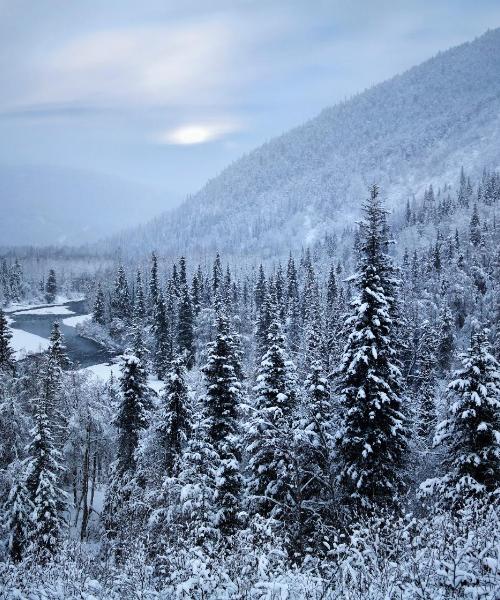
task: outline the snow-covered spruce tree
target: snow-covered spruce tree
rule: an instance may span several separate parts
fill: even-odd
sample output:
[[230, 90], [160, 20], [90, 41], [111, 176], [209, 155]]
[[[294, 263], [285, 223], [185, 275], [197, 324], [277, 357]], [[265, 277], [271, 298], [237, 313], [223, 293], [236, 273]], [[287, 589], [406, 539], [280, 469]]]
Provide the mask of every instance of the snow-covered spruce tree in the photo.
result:
[[7, 321], [4, 313], [0, 308], [0, 371], [7, 371], [14, 372], [15, 368], [14, 351], [11, 346], [11, 342], [12, 334], [9, 329]]
[[417, 432], [419, 436], [424, 442], [428, 442], [435, 430], [437, 417], [435, 397], [436, 389], [436, 350], [438, 345], [436, 332], [434, 326], [426, 320], [420, 328], [418, 365], [415, 377], [416, 382], [414, 386], [416, 401], [417, 399]]
[[[140, 311], [136, 315], [134, 311], [133, 322], [130, 332], [130, 344], [131, 354], [137, 357], [146, 372], [148, 371], [148, 358], [149, 352], [145, 343], [144, 323], [140, 316]], [[134, 310], [138, 306], [134, 305]]]
[[33, 525], [32, 516], [34, 507], [22, 475], [18, 473], [18, 479], [13, 483], [7, 500], [3, 507], [3, 511], [2, 524], [8, 535], [7, 546], [10, 559], [14, 562], [19, 562], [24, 557], [29, 539], [30, 533], [33, 529]]
[[476, 202], [473, 207], [473, 210], [470, 222], [469, 231], [469, 239], [471, 244], [476, 248], [480, 246], [481, 242], [481, 225], [478, 211], [478, 207]]
[[26, 485], [33, 508], [31, 517], [32, 525], [29, 535], [29, 553], [36, 562], [43, 563], [49, 560], [56, 551], [60, 541], [60, 537], [63, 521], [60, 512], [64, 502], [64, 493], [58, 486], [62, 470], [59, 453], [55, 448], [45, 400], [42, 396], [35, 400], [35, 424], [31, 434], [32, 439], [28, 449], [28, 458], [25, 463], [26, 473], [25, 479]]
[[123, 320], [127, 320], [131, 314], [131, 305], [127, 278], [123, 266], [120, 266], [117, 273], [111, 300], [111, 312], [112, 318]]
[[256, 328], [255, 332], [257, 357], [262, 357], [268, 349], [268, 333], [271, 322], [277, 311], [275, 291], [272, 279], [267, 283], [264, 297], [258, 310]]
[[191, 299], [189, 290], [187, 283], [182, 285], [180, 292], [180, 297], [178, 315], [177, 341], [180, 352], [185, 354], [187, 368], [190, 369], [194, 366], [195, 357], [194, 350], [194, 334], [193, 330], [194, 324], [194, 319]]
[[[130, 533], [136, 525], [134, 521], [134, 508], [131, 501], [135, 486], [134, 478], [136, 470], [136, 450], [138, 446], [140, 432], [148, 426], [147, 412], [150, 400], [150, 393], [147, 384], [147, 375], [140, 361], [136, 356], [126, 353], [123, 357], [121, 378], [120, 379], [121, 397], [114, 423], [118, 429], [117, 452], [116, 460], [112, 466], [109, 484], [106, 493], [102, 520], [107, 544], [112, 545], [116, 555], [121, 558], [127, 542], [130, 542]], [[105, 543], [105, 549], [110, 548]]]
[[163, 469], [169, 478], [178, 474], [182, 451], [188, 439], [190, 431], [190, 417], [188, 391], [185, 379], [186, 375], [184, 357], [177, 357], [171, 363], [170, 368], [165, 379], [165, 387], [161, 399], [161, 405], [156, 426], [163, 452], [164, 462]]
[[438, 363], [442, 373], [446, 373], [450, 368], [452, 364], [455, 347], [455, 342], [453, 316], [447, 304], [443, 303], [440, 312], [439, 318], [440, 322], [439, 341], [437, 352]]
[[57, 283], [55, 271], [52, 269], [50, 269], [45, 288], [45, 298], [48, 303], [54, 303], [57, 293]]
[[216, 489], [216, 468], [218, 464], [219, 458], [217, 453], [211, 444], [208, 433], [209, 423], [206, 413], [206, 405], [204, 401], [198, 405], [193, 407], [192, 413], [193, 417], [191, 433], [181, 458], [179, 474], [177, 479], [180, 487], [180, 501], [183, 551], [189, 552], [199, 547], [206, 553], [211, 554], [220, 542], [220, 530], [217, 525], [217, 509], [214, 502]]
[[151, 265], [149, 281], [148, 306], [147, 309], [148, 316], [153, 319], [157, 304], [159, 299], [160, 287], [158, 276], [158, 262], [156, 254], [153, 252], [151, 256]]
[[152, 329], [154, 340], [153, 363], [154, 369], [159, 379], [164, 379], [170, 367], [170, 364], [173, 358], [173, 348], [171, 323], [167, 314], [167, 308], [162, 294], [158, 293], [156, 307], [154, 311]]
[[302, 361], [302, 369], [305, 374], [310, 372], [312, 364], [317, 362], [326, 363], [326, 351], [324, 333], [323, 315], [320, 303], [319, 290], [316, 282], [313, 282], [313, 289], [308, 292], [308, 300], [305, 309], [303, 329], [304, 329], [304, 345]]
[[135, 471], [135, 451], [137, 447], [140, 431], [147, 427], [147, 411], [150, 401], [150, 393], [147, 383], [147, 374], [139, 358], [131, 354], [125, 354], [123, 358], [120, 383], [121, 391], [121, 402], [115, 420], [115, 424], [118, 429], [118, 450], [117, 454], [118, 472]]
[[211, 290], [212, 294], [212, 298], [214, 301], [217, 296], [222, 297], [223, 295], [223, 273], [221, 261], [219, 252], [218, 252], [214, 261], [212, 272]]
[[92, 311], [92, 321], [102, 326], [106, 325], [106, 303], [104, 293], [100, 282], [99, 281], [97, 288], [95, 299]]
[[134, 319], [143, 322], [146, 316], [146, 306], [144, 293], [144, 289], [142, 279], [142, 274], [140, 269], [137, 269], [136, 280], [134, 291], [134, 302], [133, 313]]
[[267, 284], [264, 269], [260, 263], [257, 282], [255, 286], [254, 295], [255, 306], [257, 311], [260, 311], [265, 300], [266, 296], [267, 288]]
[[63, 336], [61, 332], [59, 323], [56, 320], [53, 324], [49, 342], [49, 347], [47, 351], [48, 355], [52, 358], [53, 362], [61, 369], [68, 369], [72, 364], [67, 354]]
[[325, 551], [329, 536], [329, 529], [334, 521], [333, 498], [333, 476], [331, 472], [333, 439], [333, 411], [328, 381], [323, 368], [322, 361], [318, 359], [310, 365], [304, 388], [304, 400], [298, 412], [294, 424], [296, 471], [296, 482], [291, 491], [294, 503], [294, 509], [289, 520], [292, 551], [295, 555], [301, 557], [308, 553], [316, 555]]
[[385, 213], [380, 200], [377, 187], [373, 185], [369, 200], [364, 206], [364, 219], [361, 230], [360, 256], [356, 281], [359, 293], [352, 303], [352, 314], [345, 324], [349, 334], [339, 370], [339, 388], [342, 414], [342, 422], [336, 441], [339, 464], [338, 480], [348, 508], [369, 512], [377, 506], [397, 502], [398, 494], [404, 487], [403, 469], [406, 455], [408, 434], [402, 396], [399, 360], [396, 354], [395, 324], [391, 318], [396, 301], [393, 295], [397, 283], [391, 278], [392, 270], [390, 260], [385, 252], [387, 241], [384, 237]]
[[284, 337], [279, 319], [275, 310], [268, 333], [268, 349], [262, 358], [258, 371], [257, 384], [254, 390], [256, 395], [247, 424], [247, 447], [249, 475], [248, 488], [250, 512], [266, 518], [273, 517], [282, 521], [287, 518], [289, 511], [289, 496], [294, 467], [292, 438], [293, 413], [296, 403], [296, 387], [294, 367], [287, 357]]
[[216, 339], [208, 345], [208, 360], [203, 369], [207, 390], [205, 397], [207, 420], [207, 432], [210, 443], [217, 455], [215, 483], [215, 503], [217, 515], [215, 523], [225, 537], [234, 533], [240, 523], [239, 515], [240, 509], [242, 481], [240, 462], [240, 449], [238, 441], [238, 411], [241, 397], [240, 360], [237, 344], [224, 308], [221, 304], [216, 319]]
[[455, 378], [448, 386], [450, 403], [448, 410], [448, 418], [439, 424], [434, 441], [435, 445], [444, 447], [445, 455], [442, 465], [444, 475], [428, 480], [421, 485], [424, 494], [438, 494], [438, 504], [456, 507], [462, 505], [469, 497], [479, 497], [487, 493], [497, 490], [500, 483], [500, 366], [491, 354], [486, 330], [478, 328], [472, 331], [470, 348], [467, 353], [461, 356], [462, 368], [455, 373]]
[[290, 255], [287, 267], [287, 292], [286, 296], [287, 300], [286, 329], [286, 335], [289, 349], [294, 354], [298, 352], [300, 348], [301, 326], [301, 319], [300, 302], [297, 272], [294, 261], [292, 256]]

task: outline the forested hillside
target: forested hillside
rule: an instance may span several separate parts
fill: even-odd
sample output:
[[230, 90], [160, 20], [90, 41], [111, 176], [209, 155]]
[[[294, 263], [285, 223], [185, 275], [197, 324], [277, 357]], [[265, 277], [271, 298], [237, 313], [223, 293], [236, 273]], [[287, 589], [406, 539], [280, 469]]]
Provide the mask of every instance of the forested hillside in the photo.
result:
[[494, 29], [475, 40], [442, 53], [409, 71], [322, 112], [317, 118], [269, 142], [232, 164], [176, 210], [166, 213], [151, 223], [111, 240], [105, 247], [120, 248], [123, 253], [135, 255], [154, 250], [173, 256], [183, 254], [205, 256], [218, 250], [237, 255], [283, 256], [290, 249], [297, 250], [344, 226], [359, 215], [359, 199], [374, 181], [381, 185], [390, 207], [403, 205], [410, 194], [421, 193], [431, 180], [440, 187], [454, 183], [457, 171], [463, 165], [472, 177], [479, 177], [483, 168], [496, 169], [500, 163], [499, 143], [500, 61], [500, 29]]
[[497, 598], [500, 587], [500, 543], [498, 521], [498, 487], [500, 479], [500, 236], [496, 213], [500, 200], [499, 173], [481, 168], [478, 175], [458, 167], [449, 188], [430, 178], [412, 200], [389, 215], [376, 185], [360, 196], [362, 222], [349, 222], [281, 262], [226, 261], [223, 252], [198, 265], [188, 255], [172, 263], [159, 252], [144, 263], [127, 258], [112, 272], [97, 273], [90, 295], [91, 320], [80, 326], [80, 333], [120, 348], [120, 372], [101, 382], [68, 361], [59, 328], [55, 324], [47, 353], [15, 362], [6, 318], [0, 317], [0, 498], [3, 508], [1, 590], [8, 597], [78, 598], [277, 598], [414, 599]]

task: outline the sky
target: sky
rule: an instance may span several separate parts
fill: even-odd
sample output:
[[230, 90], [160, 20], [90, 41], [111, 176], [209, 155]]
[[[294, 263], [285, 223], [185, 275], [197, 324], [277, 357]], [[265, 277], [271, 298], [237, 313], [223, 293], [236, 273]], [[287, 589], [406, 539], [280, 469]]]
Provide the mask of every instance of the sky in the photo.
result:
[[317, 115], [322, 109], [409, 68], [443, 50], [481, 35], [489, 28], [500, 27], [500, 2], [496, 0], [342, 0], [253, 0], [84, 0], [0, 0], [0, 165], [43, 165], [96, 171], [169, 191], [173, 202], [195, 191], [238, 157], [271, 138]]

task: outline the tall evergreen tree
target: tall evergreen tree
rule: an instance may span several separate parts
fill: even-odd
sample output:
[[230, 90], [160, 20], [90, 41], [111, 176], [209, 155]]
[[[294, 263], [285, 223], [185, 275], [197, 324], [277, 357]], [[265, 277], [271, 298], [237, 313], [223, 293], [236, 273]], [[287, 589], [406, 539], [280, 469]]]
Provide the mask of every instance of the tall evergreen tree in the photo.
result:
[[159, 379], [164, 379], [170, 367], [173, 356], [173, 349], [171, 324], [167, 314], [167, 308], [165, 302], [160, 292], [157, 302], [152, 328], [154, 339], [154, 344], [153, 363], [154, 369]]
[[396, 355], [395, 325], [391, 317], [395, 303], [394, 292], [396, 285], [390, 278], [391, 272], [390, 260], [385, 251], [388, 242], [383, 233], [385, 218], [377, 187], [373, 185], [369, 200], [364, 206], [365, 217], [363, 222], [360, 260], [356, 281], [359, 293], [352, 303], [352, 315], [345, 324], [350, 332], [342, 360], [339, 387], [342, 409], [342, 425], [337, 437], [337, 447], [340, 464], [339, 482], [346, 499], [354, 509], [371, 510], [376, 504], [385, 504], [396, 500], [399, 491], [403, 486], [402, 472], [406, 454], [408, 435], [403, 405], [399, 361]]
[[146, 315], [146, 304], [144, 294], [144, 289], [142, 279], [142, 274], [139, 268], [137, 271], [136, 278], [133, 314], [135, 320], [141, 322], [145, 319]]
[[129, 353], [123, 356], [122, 370], [120, 384], [122, 394], [121, 401], [115, 420], [115, 424], [118, 429], [118, 446], [117, 467], [118, 473], [133, 472], [136, 464], [135, 453], [138, 443], [140, 431], [147, 426], [147, 410], [150, 400], [150, 393], [147, 384], [147, 378], [145, 370], [139, 358]]
[[4, 313], [0, 307], [0, 371], [9, 371], [13, 372], [15, 368], [14, 350], [11, 346], [11, 342], [12, 334], [8, 326], [8, 323]]
[[149, 283], [148, 309], [148, 313], [151, 318], [154, 318], [154, 313], [156, 309], [158, 303], [160, 291], [160, 287], [158, 273], [158, 260], [156, 254], [153, 252], [151, 256], [151, 265]]
[[92, 312], [92, 321], [102, 326], [106, 326], [106, 303], [104, 294], [101, 283], [99, 281], [97, 288], [95, 299]]
[[41, 397], [36, 399], [35, 406], [35, 425], [31, 433], [32, 440], [28, 449], [28, 458], [26, 464], [26, 485], [33, 508], [31, 519], [32, 525], [29, 536], [29, 551], [36, 561], [43, 563], [49, 560], [56, 551], [60, 541], [60, 535], [63, 523], [60, 513], [60, 508], [64, 500], [64, 494], [58, 485], [62, 468], [60, 462], [60, 454], [55, 448], [45, 399]]
[[120, 265], [117, 274], [111, 301], [111, 309], [112, 317], [123, 320], [127, 320], [131, 315], [131, 305], [128, 284], [124, 268]]
[[481, 232], [481, 225], [478, 211], [478, 207], [476, 202], [473, 207], [473, 211], [470, 222], [469, 235], [469, 239], [471, 244], [476, 247], [480, 247], [482, 235]]
[[[185, 354], [186, 358], [186, 365], [189, 370], [194, 366], [195, 359], [194, 344], [194, 319], [191, 299], [187, 282], [181, 285], [178, 317], [177, 341], [180, 352]], [[185, 271], [184, 276], [185, 279]]]
[[54, 270], [50, 269], [46, 284], [45, 291], [45, 298], [48, 303], [53, 303], [56, 297], [58, 289], [57, 285], [56, 274]]
[[185, 378], [185, 370], [184, 357], [177, 357], [172, 362], [165, 380], [165, 388], [161, 400], [161, 405], [158, 422], [156, 426], [164, 452], [164, 468], [168, 477], [172, 477], [178, 474], [183, 449], [189, 437], [190, 431], [190, 414], [188, 404], [188, 390]]
[[61, 369], [68, 369], [72, 364], [67, 354], [63, 336], [61, 332], [59, 323], [56, 320], [53, 325], [49, 342], [48, 354], [53, 360], [56, 365]]
[[3, 517], [1, 521], [8, 534], [7, 546], [10, 558], [14, 562], [20, 562], [24, 556], [29, 542], [29, 537], [34, 525], [32, 518], [34, 506], [21, 474], [12, 486], [7, 500], [3, 508]]
[[292, 424], [293, 412], [296, 405], [296, 385], [293, 365], [287, 357], [284, 337], [279, 319], [275, 313], [269, 327], [268, 336], [268, 349], [263, 357], [258, 371], [257, 384], [255, 388], [256, 396], [247, 431], [248, 443], [247, 447], [249, 474], [248, 488], [252, 510], [266, 518], [270, 516], [282, 521], [288, 514], [290, 488], [294, 477], [293, 469]]
[[295, 438], [295, 451], [297, 458], [297, 479], [294, 492], [295, 507], [292, 531], [293, 549], [299, 556], [303, 556], [307, 548], [315, 554], [325, 551], [325, 542], [328, 543], [329, 529], [333, 521], [333, 479], [331, 470], [333, 441], [332, 434], [334, 430], [333, 411], [328, 380], [325, 375], [321, 361], [317, 360], [311, 364], [304, 386], [304, 405], [300, 411], [294, 426]]
[[448, 417], [438, 427], [434, 441], [435, 446], [445, 446], [445, 457], [442, 464], [444, 475], [427, 481], [421, 486], [425, 493], [438, 493], [440, 502], [446, 505], [461, 506], [467, 498], [480, 496], [497, 489], [500, 483], [500, 368], [498, 363], [490, 353], [487, 331], [478, 328], [472, 331], [470, 350], [461, 356], [462, 368], [455, 373], [455, 379], [448, 385], [449, 395]]
[[446, 303], [443, 303], [439, 316], [440, 322], [439, 340], [437, 352], [438, 363], [442, 373], [446, 373], [450, 368], [453, 360], [453, 356], [455, 349], [455, 342], [453, 318], [451, 311]]
[[217, 509], [216, 525], [224, 535], [231, 535], [239, 525], [239, 512], [242, 481], [240, 470], [240, 450], [238, 440], [238, 411], [241, 394], [240, 372], [238, 346], [231, 331], [228, 317], [223, 310], [218, 310], [215, 341], [209, 344], [207, 364], [203, 368], [207, 389], [205, 399], [208, 422], [207, 432], [210, 443], [218, 457], [216, 475], [215, 505]]

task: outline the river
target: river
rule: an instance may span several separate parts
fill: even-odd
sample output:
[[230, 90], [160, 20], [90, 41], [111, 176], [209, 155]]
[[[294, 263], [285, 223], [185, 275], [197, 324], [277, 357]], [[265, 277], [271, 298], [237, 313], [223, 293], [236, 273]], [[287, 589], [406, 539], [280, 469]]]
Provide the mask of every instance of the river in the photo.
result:
[[75, 327], [64, 325], [63, 320], [68, 317], [87, 314], [85, 300], [69, 301], [63, 305], [75, 314], [71, 315], [38, 314], [29, 314], [29, 308], [25, 313], [21, 310], [8, 316], [12, 319], [11, 325], [12, 329], [19, 329], [49, 339], [54, 321], [58, 321], [64, 338], [68, 356], [75, 366], [86, 367], [111, 361], [114, 355], [101, 345], [91, 340], [86, 339], [79, 336]]

